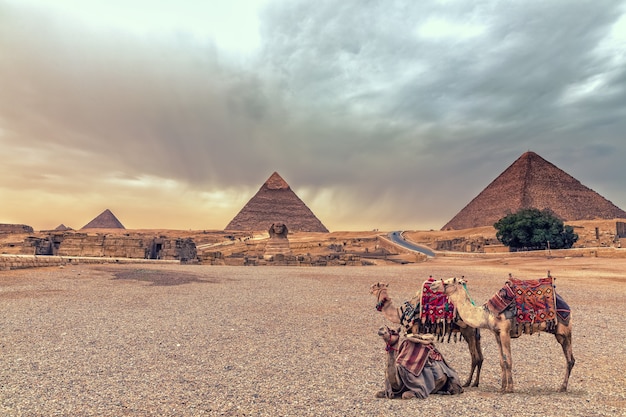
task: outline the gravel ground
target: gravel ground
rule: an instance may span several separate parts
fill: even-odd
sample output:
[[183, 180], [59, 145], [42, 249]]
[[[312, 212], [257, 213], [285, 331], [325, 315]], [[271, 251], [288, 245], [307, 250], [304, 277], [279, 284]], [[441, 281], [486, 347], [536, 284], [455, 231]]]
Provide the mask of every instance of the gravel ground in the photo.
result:
[[[514, 260], [503, 258], [477, 260], [440, 258], [416, 265], [381, 267], [232, 267], [164, 265], [85, 265], [0, 272], [0, 416], [405, 416], [412, 415], [469, 416], [626, 416], [626, 327], [621, 314], [626, 302], [626, 261], [587, 258]], [[500, 368], [494, 336], [484, 330], [482, 340], [485, 359], [479, 388], [469, 388], [459, 396], [433, 395], [424, 400], [387, 400], [373, 397], [384, 386], [384, 344], [375, 331], [387, 322], [374, 308], [375, 300], [368, 292], [370, 284], [381, 281], [390, 283], [390, 294], [397, 303], [410, 298], [429, 275], [441, 278], [465, 275], [474, 301], [483, 303], [501, 287], [510, 271], [519, 278], [542, 278], [548, 268], [557, 279], [557, 290], [573, 309], [575, 364], [567, 393], [557, 393], [566, 365], [560, 346], [551, 334], [526, 335], [512, 341], [515, 393], [500, 395]], [[465, 342], [439, 343], [438, 347], [463, 381], [469, 370], [469, 355]]]

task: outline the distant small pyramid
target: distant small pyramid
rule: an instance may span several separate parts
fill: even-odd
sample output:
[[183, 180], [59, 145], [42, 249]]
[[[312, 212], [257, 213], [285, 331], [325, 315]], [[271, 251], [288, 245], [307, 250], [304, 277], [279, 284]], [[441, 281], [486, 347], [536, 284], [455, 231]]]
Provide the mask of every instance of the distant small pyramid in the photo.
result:
[[583, 185], [577, 180], [537, 154], [529, 151], [525, 153], [503, 172], [440, 230], [463, 229], [493, 225], [501, 218], [522, 208], [550, 209], [553, 213], [565, 221], [582, 220], [626, 218], [626, 212], [621, 209], [591, 189]]
[[56, 231], [65, 231], [72, 230], [71, 228], [64, 225], [65, 224], [61, 224], [54, 229]]
[[126, 229], [122, 224], [110, 210], [107, 209], [91, 221], [81, 229], [98, 229], [102, 228], [115, 229]]
[[313, 213], [291, 189], [290, 187], [278, 173], [274, 172], [256, 193], [226, 227], [225, 230], [267, 231], [272, 223], [284, 223], [288, 228], [290, 232], [300, 231], [309, 232], [328, 232], [328, 230]]

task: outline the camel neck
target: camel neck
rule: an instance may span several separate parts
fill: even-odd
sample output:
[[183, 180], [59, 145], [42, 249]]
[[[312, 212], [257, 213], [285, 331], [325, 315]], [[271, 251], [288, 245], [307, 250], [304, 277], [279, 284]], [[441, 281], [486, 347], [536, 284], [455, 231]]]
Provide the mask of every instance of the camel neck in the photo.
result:
[[482, 306], [475, 306], [471, 299], [467, 290], [460, 286], [457, 286], [455, 291], [448, 296], [454, 304], [463, 322], [472, 327], [478, 328], [485, 324], [485, 320], [484, 316], [485, 312]]

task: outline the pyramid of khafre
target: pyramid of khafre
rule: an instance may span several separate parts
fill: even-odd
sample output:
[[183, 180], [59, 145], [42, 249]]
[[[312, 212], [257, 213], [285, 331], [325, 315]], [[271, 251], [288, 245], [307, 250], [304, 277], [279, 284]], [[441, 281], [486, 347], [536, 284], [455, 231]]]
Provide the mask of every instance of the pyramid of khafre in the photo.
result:
[[113, 229], [126, 229], [122, 224], [110, 210], [107, 209], [91, 221], [80, 229], [98, 229], [102, 228]]
[[313, 213], [292, 190], [279, 174], [274, 172], [258, 191], [224, 229], [226, 230], [267, 231], [273, 223], [284, 223], [290, 232], [302, 231], [307, 232], [328, 232], [328, 230]]
[[565, 221], [582, 220], [626, 218], [626, 212], [554, 165], [533, 152], [526, 152], [511, 165], [442, 228], [442, 230], [463, 229], [485, 226], [491, 226], [503, 217], [522, 208], [550, 209], [553, 213]]

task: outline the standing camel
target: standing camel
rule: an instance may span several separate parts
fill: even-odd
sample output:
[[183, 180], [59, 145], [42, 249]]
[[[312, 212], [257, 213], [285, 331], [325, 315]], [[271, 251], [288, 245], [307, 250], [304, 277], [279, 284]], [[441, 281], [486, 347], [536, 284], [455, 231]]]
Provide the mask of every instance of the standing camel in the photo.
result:
[[[572, 328], [569, 316], [565, 319], [556, 313], [556, 327], [545, 321], [532, 323], [523, 327], [518, 326], [516, 320], [517, 315], [515, 301], [508, 305], [504, 310], [497, 314], [488, 307], [487, 303], [481, 306], [475, 306], [466, 290], [466, 283], [464, 279], [451, 278], [446, 280], [436, 281], [430, 285], [432, 290], [444, 292], [455, 305], [460, 316], [467, 325], [477, 328], [483, 328], [491, 330], [494, 334], [499, 348], [501, 369], [502, 369], [501, 384], [501, 393], [513, 392], [511, 345], [511, 338], [517, 338], [523, 333], [531, 333], [535, 331], [544, 331], [554, 333], [557, 340], [561, 345], [566, 359], [566, 371], [559, 392], [565, 392], [567, 388], [569, 377], [575, 361], [572, 351]], [[557, 294], [556, 299], [567, 307], [563, 300]]]
[[[480, 334], [478, 329], [467, 325], [456, 315], [450, 331], [460, 333], [467, 342], [471, 360], [471, 372], [462, 387], [472, 386], [476, 388], [479, 384], [480, 374], [483, 361], [483, 355], [480, 342]], [[376, 297], [377, 301], [376, 309], [384, 314], [386, 319], [393, 323], [404, 325], [406, 327], [411, 327], [407, 332], [417, 334], [419, 323], [407, 322], [406, 310], [402, 307], [396, 307], [393, 301], [389, 296], [387, 289], [389, 284], [383, 283], [377, 283], [370, 286], [370, 293]], [[413, 307], [415, 311], [420, 312], [420, 303], [418, 299]], [[476, 370], [476, 377], [472, 385], [472, 378]]]

